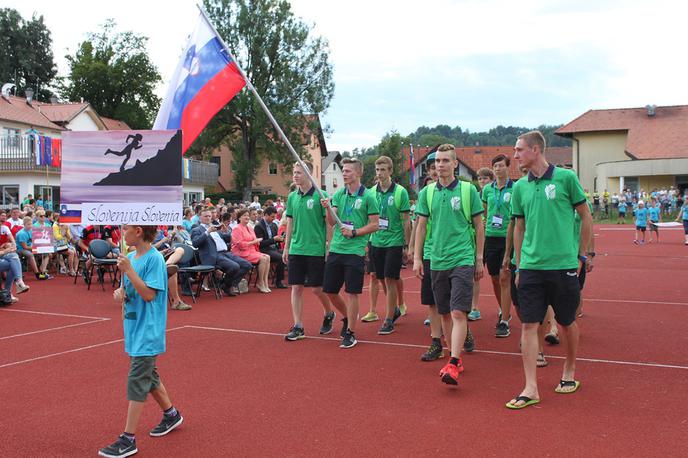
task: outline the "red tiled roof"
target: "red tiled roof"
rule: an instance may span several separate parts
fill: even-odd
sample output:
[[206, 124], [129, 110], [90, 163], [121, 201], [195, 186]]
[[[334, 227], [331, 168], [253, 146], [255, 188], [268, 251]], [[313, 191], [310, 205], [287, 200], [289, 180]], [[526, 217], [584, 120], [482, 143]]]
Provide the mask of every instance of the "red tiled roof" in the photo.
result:
[[27, 104], [26, 99], [21, 97], [9, 96], [9, 98], [0, 97], [0, 119], [6, 120], [28, 125], [34, 127], [42, 127], [60, 131], [65, 129], [49, 120], [42, 112], [45, 106], [44, 104], [36, 103], [32, 105]]
[[69, 122], [73, 119], [80, 113], [86, 109], [89, 105], [88, 103], [63, 103], [59, 104], [41, 104], [40, 110], [51, 122], [65, 124]]
[[562, 136], [571, 137], [577, 133], [615, 131], [628, 131], [625, 150], [628, 155], [635, 159], [647, 159], [688, 157], [688, 137], [684, 134], [688, 128], [688, 106], [682, 106], [671, 106], [655, 107], [655, 116], [649, 116], [646, 108], [609, 109], [605, 110], [590, 110], [559, 129], [555, 133]]
[[[472, 146], [470, 147], [460, 147], [456, 148], [457, 158], [475, 174], [481, 168], [486, 167], [492, 169], [491, 160], [499, 154], [503, 154], [510, 158], [509, 177], [516, 180], [522, 176], [518, 168], [518, 161], [514, 159], [514, 150], [513, 146]], [[548, 161], [554, 164], [571, 164], [572, 152], [572, 148], [568, 147], [557, 147], [555, 148], [547, 148], [545, 154]], [[425, 160], [426, 156], [434, 149], [429, 147], [419, 147], [414, 149], [414, 163], [417, 165]], [[408, 147], [404, 147], [403, 154], [403, 158], [408, 158], [409, 151]], [[408, 170], [408, 160], [405, 160], [405, 170]]]
[[99, 117], [103, 122], [108, 130], [131, 130], [131, 128], [123, 121], [118, 120], [101, 116]]

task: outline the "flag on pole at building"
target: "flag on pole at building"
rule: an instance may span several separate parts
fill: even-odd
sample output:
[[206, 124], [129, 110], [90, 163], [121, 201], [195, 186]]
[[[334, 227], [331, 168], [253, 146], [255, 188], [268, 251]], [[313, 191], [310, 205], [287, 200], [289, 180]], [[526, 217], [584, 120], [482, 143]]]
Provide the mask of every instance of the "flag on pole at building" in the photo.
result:
[[184, 52], [172, 78], [166, 95], [162, 103], [153, 128], [155, 130], [181, 129], [183, 133], [182, 154], [186, 152], [189, 147], [217, 112], [227, 104], [246, 84], [236, 64], [225, 50], [219, 38], [200, 14], [195, 29], [189, 38]]
[[414, 155], [413, 146], [414, 145], [410, 144], [409, 165], [409, 182], [412, 186], [416, 184], [415, 174], [414, 163]]
[[190, 163], [189, 159], [183, 158], [182, 167], [182, 178], [190, 180], [191, 178], [190, 167]]

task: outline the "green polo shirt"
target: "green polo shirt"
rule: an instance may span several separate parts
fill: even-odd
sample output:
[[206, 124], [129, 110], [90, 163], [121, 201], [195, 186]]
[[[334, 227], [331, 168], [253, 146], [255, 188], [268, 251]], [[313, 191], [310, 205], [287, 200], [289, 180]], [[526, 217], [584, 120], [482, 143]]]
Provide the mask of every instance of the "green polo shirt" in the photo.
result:
[[[404, 246], [405, 242], [404, 233], [403, 218], [402, 214], [410, 212], [410, 205], [408, 193], [406, 189], [393, 182], [388, 190], [383, 192], [380, 185], [370, 191], [374, 192], [380, 209], [380, 229], [372, 235], [371, 240], [372, 246], [379, 247], [393, 247]], [[399, 208], [397, 208], [395, 200], [395, 192], [401, 192], [400, 197]], [[385, 229], [383, 220], [387, 220], [387, 228]], [[398, 186], [402, 191], [396, 191]]]
[[510, 202], [514, 183], [512, 180], [508, 179], [504, 187], [499, 189], [496, 181], [482, 189], [482, 201], [486, 204], [487, 210], [486, 226], [485, 235], [491, 237], [501, 237], [506, 238], [508, 225], [511, 217], [511, 206]]
[[[573, 234], [574, 238], [574, 246], [576, 250], [576, 253], [579, 253], [580, 245], [580, 241], [581, 221], [580, 217], [574, 208], [574, 230]], [[588, 206], [591, 213], [593, 212], [593, 208], [591, 202], [587, 201]]]
[[[461, 187], [457, 178], [449, 185], [444, 187], [437, 181], [431, 204], [432, 211], [432, 237], [433, 241], [430, 253], [431, 269], [436, 271], [449, 270], [459, 266], [475, 266], [475, 247], [471, 230], [472, 222], [465, 218], [462, 207], [461, 196]], [[470, 213], [473, 217], [483, 213], [483, 207], [477, 189], [471, 184]], [[427, 195], [423, 193], [427, 188], [421, 191], [423, 198], [419, 197], [416, 212], [421, 216], [430, 217], [430, 212]]]
[[[332, 198], [331, 205], [335, 208], [340, 219], [345, 224], [353, 224], [354, 229], [360, 229], [368, 224], [369, 215], [379, 215], [379, 208], [377, 200], [372, 192], [361, 185], [355, 194], [350, 194], [347, 187], [345, 187], [337, 191]], [[365, 250], [369, 237], [367, 236], [358, 236], [350, 239], [344, 237], [338, 227], [335, 227], [334, 234], [330, 246], [330, 253], [347, 254], [353, 254], [361, 256], [365, 256]]]
[[[324, 256], [326, 245], [326, 209], [321, 205], [320, 197], [313, 186], [305, 194], [298, 189], [290, 193], [287, 199], [286, 210], [286, 216], [292, 219], [292, 228], [289, 254], [309, 256]], [[327, 193], [323, 193], [327, 198]]]
[[[421, 215], [427, 217], [426, 228], [426, 235], [424, 243], [423, 256], [423, 260], [429, 260], [432, 249], [432, 244], [433, 240], [432, 236], [432, 216]], [[427, 211], [427, 194], [428, 184], [420, 192], [416, 204], [416, 215], [418, 215], [419, 209], [425, 208]], [[425, 204], [424, 208], [420, 203], [421, 198]]]
[[525, 232], [521, 252], [519, 269], [546, 270], [554, 270], [573, 269], [578, 267], [578, 251], [574, 246], [574, 213], [571, 209], [587, 201], [577, 177], [573, 171], [550, 165], [542, 177], [538, 178], [529, 173], [527, 179], [521, 179], [513, 186], [512, 203], [512, 213], [515, 218], [525, 218]]

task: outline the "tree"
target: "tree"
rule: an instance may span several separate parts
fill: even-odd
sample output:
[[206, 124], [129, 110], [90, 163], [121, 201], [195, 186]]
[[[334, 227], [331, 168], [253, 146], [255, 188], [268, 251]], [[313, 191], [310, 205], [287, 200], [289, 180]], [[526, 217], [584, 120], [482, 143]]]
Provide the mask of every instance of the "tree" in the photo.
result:
[[57, 72], [52, 49], [52, 41], [51, 34], [44, 23], [43, 16], [33, 16], [31, 20], [25, 21], [15, 9], [3, 8], [0, 13], [0, 84], [11, 82], [16, 84], [16, 95], [24, 95], [26, 89], [31, 87], [34, 91], [34, 98], [41, 101], [48, 101], [52, 94], [51, 87]]
[[[323, 113], [328, 107], [334, 91], [327, 40], [312, 34], [312, 28], [294, 15], [287, 0], [204, 0], [204, 6], [210, 18], [229, 47], [233, 55], [269, 108], [291, 142], [301, 155], [305, 129], [316, 132], [319, 127], [316, 118], [310, 115]], [[220, 111], [190, 148], [190, 153], [208, 154], [224, 143], [233, 154], [233, 160], [236, 166], [235, 177], [237, 188], [242, 190], [244, 199], [249, 201], [254, 177], [261, 162], [268, 160], [287, 165], [293, 160], [252, 94], [245, 89]]]
[[115, 32], [116, 25], [113, 20], [108, 20], [102, 27], [101, 32], [88, 34], [86, 41], [80, 44], [75, 54], [66, 56], [70, 69], [68, 77], [61, 87], [62, 96], [71, 101], [87, 101], [99, 114], [126, 122], [133, 129], [147, 129], [151, 127], [160, 105], [160, 99], [155, 95], [154, 91], [161, 78], [155, 65], [150, 61], [146, 47], [148, 38], [129, 32]]

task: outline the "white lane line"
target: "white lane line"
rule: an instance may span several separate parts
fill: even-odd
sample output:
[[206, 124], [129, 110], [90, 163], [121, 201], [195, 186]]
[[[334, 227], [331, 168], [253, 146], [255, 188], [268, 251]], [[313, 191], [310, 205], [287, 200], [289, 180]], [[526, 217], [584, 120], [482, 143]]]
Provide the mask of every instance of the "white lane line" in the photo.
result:
[[[688, 366], [672, 365], [668, 364], [626, 361], [590, 358], [582, 358], [578, 357], [577, 361], [623, 365], [647, 367], [659, 368], [680, 369], [688, 370]], [[226, 332], [230, 332], [246, 334], [272, 336], [277, 336], [283, 338], [284, 334], [271, 332], [226, 328], [189, 325], [185, 328]], [[427, 349], [427, 345], [409, 344], [404, 343], [358, 340], [363, 343], [379, 345]], [[474, 353], [481, 353], [521, 357], [521, 353], [486, 350], [474, 350]], [[340, 341], [338, 338], [315, 336], [307, 336], [306, 339], [336, 341]], [[547, 355], [547, 358], [558, 359], [565, 359], [565, 357]]]
[[[0, 369], [13, 366], [32, 362], [50, 358], [68, 354], [86, 350], [100, 347], [109, 345], [121, 342], [125, 339], [118, 339], [110, 341], [92, 345], [86, 346], [64, 351], [40, 356], [32, 358], [8, 363], [0, 365]], [[166, 333], [169, 332], [185, 328], [187, 326], [181, 326], [179, 327], [167, 329]]]
[[[635, 228], [629, 227], [628, 228], [624, 227], [619, 227], [621, 228], [600, 228], [596, 230], [605, 231], [635, 231]], [[663, 227], [659, 228], [663, 231], [670, 230], [679, 230], [683, 231], [683, 227], [675, 227], [671, 226], [673, 227]]]
[[[399, 279], [403, 280], [406, 280], [414, 278], [416, 278], [416, 276], [415, 275], [411, 275], [406, 277], [402, 277]], [[370, 289], [370, 285], [368, 285], [363, 287], [363, 290], [368, 290]], [[384, 293], [381, 288], [380, 291], [381, 291], [383, 295]], [[368, 275], [367, 273], [366, 275]]]
[[81, 318], [85, 319], [100, 320], [111, 320], [107, 317], [98, 317], [68, 314], [61, 313], [40, 311], [30, 310], [17, 309], [7, 308], [2, 308], [0, 311], [5, 312], [25, 313], [32, 314], [44, 315], [66, 317]]
[[23, 333], [7, 336], [0, 336], [0, 340], [4, 340], [13, 338], [26, 336], [48, 332], [60, 330], [70, 328], [108, 321], [110, 319], [100, 319], [84, 322], [62, 326], [34, 331]]

